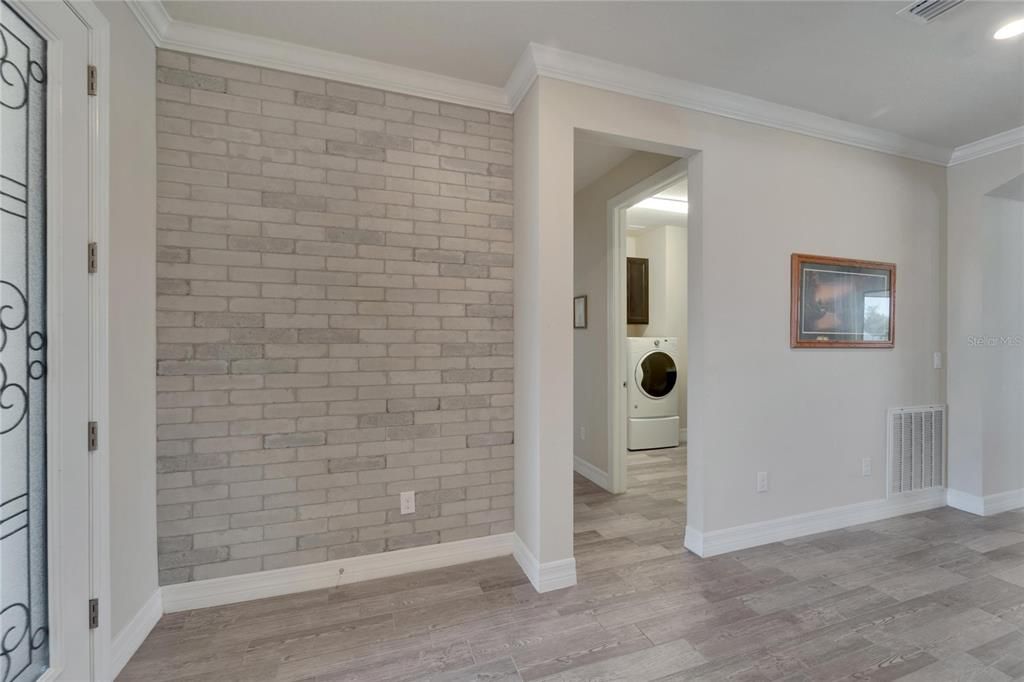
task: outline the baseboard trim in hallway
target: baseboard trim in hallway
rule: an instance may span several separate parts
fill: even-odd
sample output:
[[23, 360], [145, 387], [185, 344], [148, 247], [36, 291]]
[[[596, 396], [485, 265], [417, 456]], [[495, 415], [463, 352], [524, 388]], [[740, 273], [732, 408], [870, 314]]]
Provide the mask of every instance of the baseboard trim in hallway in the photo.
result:
[[800, 537], [946, 506], [946, 489], [934, 488], [882, 499], [869, 501], [703, 533], [691, 527], [686, 527], [684, 544], [687, 549], [702, 557], [708, 557], [776, 542], [794, 539]]
[[330, 587], [492, 558], [512, 554], [513, 550], [512, 532], [496, 535], [399, 550], [287, 568], [166, 586], [162, 588], [163, 606], [166, 613], [240, 602]]
[[573, 558], [541, 564], [536, 557], [521, 540], [518, 535], [513, 535], [513, 556], [537, 592], [543, 593], [577, 585], [576, 560]]
[[592, 464], [578, 456], [574, 456], [574, 471], [605, 490], [611, 490], [609, 475]]
[[116, 678], [156, 625], [163, 614], [162, 595], [158, 587], [131, 620], [114, 636], [111, 648], [110, 672], [112, 678]]

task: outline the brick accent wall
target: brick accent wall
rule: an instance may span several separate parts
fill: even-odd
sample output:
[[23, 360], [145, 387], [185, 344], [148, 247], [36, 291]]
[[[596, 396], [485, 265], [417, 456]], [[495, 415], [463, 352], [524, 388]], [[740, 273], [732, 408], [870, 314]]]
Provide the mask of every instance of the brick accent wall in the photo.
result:
[[[512, 116], [254, 67], [161, 50], [158, 56], [158, 501], [161, 583], [168, 584], [278, 568], [506, 532], [512, 529]], [[416, 490], [416, 514], [399, 514], [399, 494]]]

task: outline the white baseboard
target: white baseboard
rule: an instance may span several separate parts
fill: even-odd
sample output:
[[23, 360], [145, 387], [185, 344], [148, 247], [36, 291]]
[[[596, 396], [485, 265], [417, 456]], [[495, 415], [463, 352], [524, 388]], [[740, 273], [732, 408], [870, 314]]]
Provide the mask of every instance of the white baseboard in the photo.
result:
[[111, 679], [116, 678], [155, 626], [163, 614], [161, 589], [157, 588], [131, 620], [114, 636], [111, 647]]
[[948, 506], [979, 516], [989, 516], [1024, 507], [1024, 488], [985, 496], [979, 496], [952, 489], [947, 493], [947, 502]]
[[512, 532], [484, 537], [444, 543], [306, 565], [166, 586], [162, 588], [164, 611], [171, 612], [214, 606], [331, 587], [344, 584], [437, 568], [513, 554]]
[[574, 470], [578, 473], [605, 490], [611, 490], [610, 481], [608, 474], [587, 461], [578, 456], [574, 456]]
[[684, 545], [700, 557], [707, 557], [800, 537], [941, 507], [946, 506], [946, 489], [936, 488], [889, 498], [869, 501], [703, 533], [688, 526], [685, 533]]
[[956, 509], [980, 516], [985, 516], [985, 511], [984, 498], [957, 490], [953, 489], [947, 489], [947, 505]]
[[684, 531], [684, 547], [698, 556], [705, 557], [704, 550], [703, 533], [687, 525]]
[[988, 516], [1024, 507], [1024, 489], [1019, 489], [985, 496], [984, 501], [984, 515]]
[[521, 540], [518, 535], [513, 535], [513, 556], [531, 582], [537, 592], [541, 593], [571, 587], [577, 583], [575, 558], [573, 558], [541, 564], [536, 557]]

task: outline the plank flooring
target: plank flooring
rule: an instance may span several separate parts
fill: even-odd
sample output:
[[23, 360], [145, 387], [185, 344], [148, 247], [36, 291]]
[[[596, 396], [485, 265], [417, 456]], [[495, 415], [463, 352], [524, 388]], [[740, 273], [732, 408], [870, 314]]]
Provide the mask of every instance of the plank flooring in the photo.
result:
[[685, 449], [630, 454], [630, 492], [614, 497], [578, 476], [575, 485], [578, 586], [538, 596], [510, 557], [300, 594], [164, 616], [118, 679], [126, 681], [221, 680], [242, 682], [376, 680], [764, 680], [797, 681], [864, 680], [920, 682], [1024, 680], [1024, 510], [983, 518], [946, 508], [701, 560], [683, 549]]

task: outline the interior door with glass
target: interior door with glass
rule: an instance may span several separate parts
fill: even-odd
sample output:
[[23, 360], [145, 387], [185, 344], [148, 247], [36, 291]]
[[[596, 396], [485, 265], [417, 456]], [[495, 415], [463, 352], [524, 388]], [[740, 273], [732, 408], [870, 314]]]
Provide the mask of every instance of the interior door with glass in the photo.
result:
[[87, 436], [89, 416], [89, 287], [86, 258], [89, 226], [89, 114], [87, 84], [88, 29], [65, 2], [19, 2], [0, 0], [0, 329], [0, 659], [0, 682], [33, 682], [40, 679], [84, 680], [92, 677], [89, 607], [90, 579], [90, 469]]

